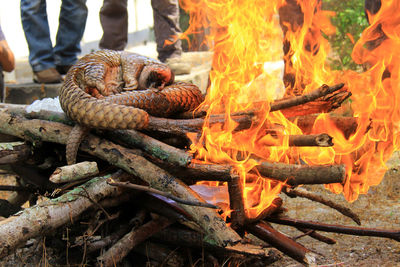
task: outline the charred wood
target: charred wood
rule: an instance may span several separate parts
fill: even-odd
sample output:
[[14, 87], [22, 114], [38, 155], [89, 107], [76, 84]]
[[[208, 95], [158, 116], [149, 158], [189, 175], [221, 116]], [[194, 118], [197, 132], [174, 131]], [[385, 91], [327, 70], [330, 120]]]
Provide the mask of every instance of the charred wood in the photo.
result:
[[246, 229], [251, 233], [284, 253], [294, 259], [301, 263], [306, 264], [315, 264], [315, 255], [309, 250], [303, 246], [286, 236], [274, 229], [267, 223], [261, 221], [255, 224], [246, 225]]

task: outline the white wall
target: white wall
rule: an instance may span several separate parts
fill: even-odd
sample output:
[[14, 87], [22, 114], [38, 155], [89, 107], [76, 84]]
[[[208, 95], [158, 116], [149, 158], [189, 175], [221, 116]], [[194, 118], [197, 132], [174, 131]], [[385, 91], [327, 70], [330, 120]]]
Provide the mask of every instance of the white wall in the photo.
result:
[[[14, 53], [17, 60], [26, 58], [29, 52], [23, 31], [20, 14], [20, 0], [0, 0], [0, 23], [7, 40]], [[129, 32], [134, 32], [149, 28], [153, 26], [153, 18], [150, 0], [128, 0], [129, 28]], [[97, 41], [101, 38], [102, 32], [99, 19], [99, 11], [103, 1], [101, 0], [87, 0], [87, 4], [89, 12], [84, 35], [82, 41], [82, 46], [89, 42]], [[61, 0], [47, 0], [47, 11], [52, 41], [54, 42], [58, 25], [58, 16], [61, 4]]]

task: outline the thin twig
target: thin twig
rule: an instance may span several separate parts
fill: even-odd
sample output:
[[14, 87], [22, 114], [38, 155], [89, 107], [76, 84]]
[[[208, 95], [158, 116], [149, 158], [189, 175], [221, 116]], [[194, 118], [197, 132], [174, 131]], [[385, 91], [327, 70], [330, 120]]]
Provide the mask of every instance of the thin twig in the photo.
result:
[[109, 185], [122, 187], [149, 192], [164, 196], [177, 202], [183, 204], [192, 206], [196, 206], [215, 209], [220, 209], [219, 207], [209, 203], [193, 201], [183, 199], [175, 197], [175, 196], [169, 193], [165, 192], [152, 188], [148, 186], [139, 185], [130, 183], [131, 182], [116, 182], [111, 179], [108, 179], [107, 182]]
[[295, 197], [299, 197], [306, 198], [313, 201], [323, 204], [336, 210], [345, 216], [349, 217], [350, 218], [359, 225], [361, 225], [361, 222], [359, 216], [353, 212], [353, 211], [348, 208], [344, 206], [327, 199], [326, 199], [321, 196], [302, 188], [299, 188], [295, 189], [288, 189], [284, 191], [288, 196], [293, 198]]

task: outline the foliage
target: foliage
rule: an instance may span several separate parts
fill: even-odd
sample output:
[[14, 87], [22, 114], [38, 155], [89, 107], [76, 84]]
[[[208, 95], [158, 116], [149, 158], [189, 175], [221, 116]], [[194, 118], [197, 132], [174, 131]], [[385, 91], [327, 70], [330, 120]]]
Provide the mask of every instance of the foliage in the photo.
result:
[[351, 53], [353, 48], [353, 44], [347, 34], [349, 34], [353, 37], [355, 42], [360, 38], [362, 32], [368, 25], [368, 23], [364, 9], [364, 0], [348, 0], [344, 1], [340, 0], [323, 0], [323, 9], [334, 11], [336, 12], [336, 16], [332, 18], [332, 23], [337, 29], [336, 35], [328, 37], [335, 55], [332, 59], [332, 67], [336, 69], [357, 69], [357, 64], [355, 64], [351, 58]]

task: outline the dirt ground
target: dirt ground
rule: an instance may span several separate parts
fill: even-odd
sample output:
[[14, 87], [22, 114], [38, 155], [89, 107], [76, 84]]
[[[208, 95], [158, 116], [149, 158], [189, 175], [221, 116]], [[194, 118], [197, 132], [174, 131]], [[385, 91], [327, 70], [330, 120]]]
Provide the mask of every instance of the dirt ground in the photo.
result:
[[[313, 239], [309, 237], [303, 237], [297, 241], [315, 252], [321, 254], [317, 262], [319, 266], [383, 266], [387, 267], [400, 266], [400, 242], [385, 238], [369, 237], [362, 237], [349, 235], [319, 232], [337, 241], [336, 245], [329, 245]], [[358, 214], [362, 223], [362, 227], [380, 228], [387, 229], [400, 229], [400, 161], [399, 154], [396, 153], [388, 163], [389, 169], [380, 185], [375, 187], [370, 188], [369, 193], [365, 195], [361, 195], [358, 200], [352, 203], [347, 203], [343, 196], [330, 193], [321, 186], [309, 186], [308, 189], [329, 195], [329, 198], [344, 204]], [[292, 199], [284, 198], [284, 206], [289, 210], [287, 215], [292, 218], [316, 221], [327, 223], [353, 226], [357, 226], [355, 222], [335, 211], [320, 204], [302, 198]], [[286, 256], [283, 259], [273, 264], [272, 267], [289, 266], [293, 267], [302, 265]], [[277, 229], [290, 236], [298, 236], [303, 233], [293, 229], [292, 227], [274, 225]]]

